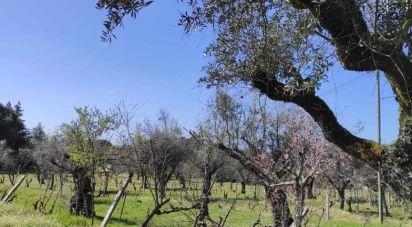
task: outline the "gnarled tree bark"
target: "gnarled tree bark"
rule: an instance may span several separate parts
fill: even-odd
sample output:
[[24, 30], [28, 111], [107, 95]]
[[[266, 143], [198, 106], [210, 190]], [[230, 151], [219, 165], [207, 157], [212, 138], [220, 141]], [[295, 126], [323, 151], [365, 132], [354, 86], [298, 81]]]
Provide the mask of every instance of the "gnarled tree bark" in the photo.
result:
[[92, 182], [90, 178], [87, 174], [87, 170], [83, 168], [76, 168], [72, 173], [75, 185], [75, 195], [71, 199], [70, 208], [70, 212], [79, 215], [83, 215], [86, 217], [94, 217], [93, 191]]

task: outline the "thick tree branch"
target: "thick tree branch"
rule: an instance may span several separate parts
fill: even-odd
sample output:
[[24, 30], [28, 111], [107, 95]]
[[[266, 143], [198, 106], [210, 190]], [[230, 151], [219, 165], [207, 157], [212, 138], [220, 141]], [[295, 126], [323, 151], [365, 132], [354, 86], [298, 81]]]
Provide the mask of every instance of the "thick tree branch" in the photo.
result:
[[333, 113], [324, 101], [316, 95], [308, 93], [295, 94], [291, 94], [284, 89], [285, 85], [274, 79], [269, 78], [266, 73], [260, 70], [257, 70], [253, 79], [253, 86], [265, 94], [271, 99], [274, 100], [294, 103], [301, 107], [313, 117], [320, 127], [326, 139], [330, 142], [335, 144], [347, 153], [367, 163], [373, 168], [378, 169], [378, 165], [380, 160], [380, 155], [382, 151], [382, 147], [375, 142], [357, 137], [352, 134], [339, 123]]
[[[387, 78], [390, 83], [400, 105], [401, 109], [401, 114], [411, 115], [412, 103], [411, 97], [412, 81], [412, 64], [402, 51], [400, 42], [393, 40], [386, 40], [378, 34], [372, 34], [369, 30], [357, 1], [353, 0], [326, 0], [322, 1], [308, 0], [293, 0], [289, 1], [296, 9], [306, 8], [316, 17], [322, 27], [328, 31], [333, 40], [336, 50], [337, 56], [346, 69], [357, 71], [371, 71], [379, 69], [385, 72]], [[402, 116], [400, 120], [402, 122]]]
[[161, 210], [160, 209], [166, 204], [170, 201], [170, 198], [167, 199], [160, 203], [157, 203], [155, 207], [154, 207], [150, 213], [146, 218], [142, 225], [142, 227], [147, 227], [154, 216], [157, 215], [161, 214]]
[[252, 160], [246, 156], [242, 154], [242, 152], [241, 151], [237, 149], [233, 149], [229, 148], [222, 144], [218, 144], [218, 148], [226, 153], [231, 157], [239, 161], [243, 166], [243, 167], [259, 176], [264, 182], [265, 184], [269, 184], [267, 186], [272, 183], [277, 181], [270, 176], [265, 173], [259, 168], [255, 165], [254, 165]]

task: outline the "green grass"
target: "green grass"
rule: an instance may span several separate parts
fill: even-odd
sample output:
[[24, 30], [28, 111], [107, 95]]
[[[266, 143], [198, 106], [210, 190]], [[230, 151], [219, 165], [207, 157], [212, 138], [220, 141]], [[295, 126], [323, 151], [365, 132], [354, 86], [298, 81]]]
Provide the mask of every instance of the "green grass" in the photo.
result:
[[[65, 183], [62, 195], [57, 197], [57, 202], [53, 213], [45, 215], [33, 210], [33, 203], [42, 197], [46, 186], [40, 186], [34, 176], [30, 175], [26, 178], [33, 178], [30, 187], [26, 187], [25, 181], [16, 192], [17, 197], [10, 204], [0, 205], [0, 226], [92, 226], [92, 219], [71, 215], [68, 211], [69, 200], [73, 193], [71, 189], [72, 185], [71, 181]], [[365, 222], [367, 226], [412, 226], [411, 217], [400, 207], [391, 207], [392, 217], [385, 218], [383, 225], [379, 223], [376, 211], [376, 206], [369, 207], [367, 203], [361, 203], [359, 213], [339, 210], [337, 202], [331, 209], [329, 221], [323, 212], [324, 196], [319, 195], [317, 200], [307, 200], [306, 205], [311, 208], [307, 220], [309, 226], [334, 226], [338, 227], [363, 226]], [[264, 192], [261, 187], [257, 187], [258, 201], [253, 201], [254, 186], [248, 185], [246, 194], [240, 194], [226, 222], [226, 226], [251, 226], [260, 218], [262, 225], [271, 225], [272, 218], [270, 207], [265, 205]], [[120, 214], [124, 200], [120, 201], [110, 221], [110, 226], [132, 226], [141, 225], [153, 205], [152, 197], [149, 190], [143, 190], [139, 188], [140, 183], [135, 179], [136, 191], [131, 184], [128, 188], [121, 219]], [[232, 191], [229, 183], [224, 183], [223, 187], [216, 183], [212, 191], [212, 201], [210, 205], [210, 215], [215, 220], [219, 220], [220, 217], [224, 218], [232, 205], [240, 189], [240, 184], [233, 184]], [[169, 185], [170, 190], [166, 194], [171, 197], [172, 204], [176, 207], [190, 205], [193, 198], [200, 195], [201, 182], [187, 184], [187, 191], [180, 190], [178, 182], [172, 181]], [[153, 217], [152, 226], [192, 226], [192, 220], [196, 215], [195, 211], [188, 211]], [[96, 215], [93, 226], [99, 226], [121, 183], [127, 176], [119, 176], [117, 188], [114, 178], [111, 179], [109, 189], [112, 193], [106, 197], [95, 197], [95, 203]], [[0, 185], [0, 194], [11, 187], [7, 180]], [[49, 203], [49, 208], [58, 192], [58, 182], [56, 182], [56, 189], [53, 193]], [[293, 213], [293, 196], [289, 196], [291, 209]], [[223, 192], [228, 193], [228, 199], [223, 198]], [[47, 191], [48, 196], [52, 191]], [[98, 184], [96, 190], [100, 189]], [[168, 209], [169, 205], [163, 208]]]
[[33, 226], [37, 226], [41, 227], [46, 226], [61, 226], [58, 221], [50, 217], [42, 215], [37, 212], [33, 212], [29, 211], [18, 205], [10, 204], [0, 205], [0, 226], [25, 226], [29, 227]]

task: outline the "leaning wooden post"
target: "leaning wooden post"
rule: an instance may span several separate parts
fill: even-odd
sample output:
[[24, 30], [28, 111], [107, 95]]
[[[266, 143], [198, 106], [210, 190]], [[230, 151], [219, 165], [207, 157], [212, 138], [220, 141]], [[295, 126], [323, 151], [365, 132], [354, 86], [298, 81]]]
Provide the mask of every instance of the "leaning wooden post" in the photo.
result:
[[2, 204], [8, 201], [8, 200], [13, 194], [17, 189], [23, 181], [25, 179], [25, 175], [22, 175], [15, 185], [12, 188], [6, 195], [2, 200], [0, 203], [1, 204]]
[[104, 218], [100, 226], [103, 227], [105, 227], [110, 219], [120, 199], [128, 185], [132, 179], [133, 175], [133, 173], [129, 173], [129, 174], [128, 178], [124, 181], [123, 185], [116, 195]]
[[[308, 213], [309, 212], [309, 208], [305, 207], [304, 207], [301, 215], [302, 221]], [[294, 221], [290, 226], [291, 227], [297, 227]]]

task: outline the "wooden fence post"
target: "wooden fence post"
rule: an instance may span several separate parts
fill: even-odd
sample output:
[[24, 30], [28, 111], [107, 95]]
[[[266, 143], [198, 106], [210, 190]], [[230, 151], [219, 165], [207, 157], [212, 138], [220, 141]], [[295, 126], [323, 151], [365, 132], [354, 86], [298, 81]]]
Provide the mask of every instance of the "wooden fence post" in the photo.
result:
[[123, 185], [117, 193], [114, 199], [105, 216], [100, 226], [101, 227], [105, 227], [110, 219], [122, 195], [123, 195], [126, 188], [132, 179], [133, 175], [133, 173], [129, 173], [129, 177], [125, 180]]

